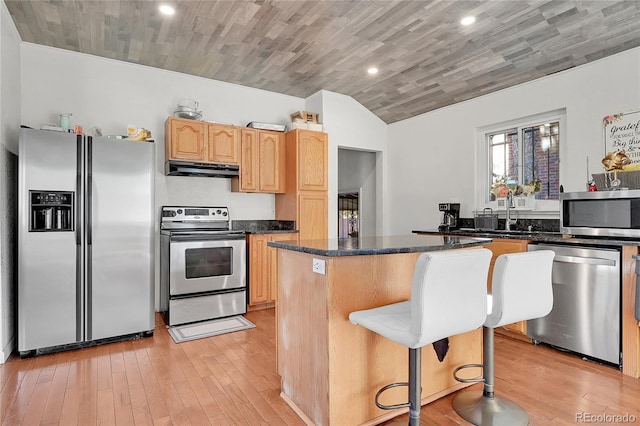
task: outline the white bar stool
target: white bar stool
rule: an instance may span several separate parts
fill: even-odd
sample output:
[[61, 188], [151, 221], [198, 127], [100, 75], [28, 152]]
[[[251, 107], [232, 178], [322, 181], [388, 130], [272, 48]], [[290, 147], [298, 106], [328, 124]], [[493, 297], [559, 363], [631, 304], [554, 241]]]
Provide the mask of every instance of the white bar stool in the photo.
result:
[[[480, 327], [486, 319], [486, 298], [488, 269], [492, 255], [490, 249], [481, 249], [448, 251], [425, 253], [420, 255], [415, 265], [410, 300], [367, 310], [352, 312], [348, 317], [353, 324], [360, 325], [386, 338], [409, 348], [409, 382], [396, 383], [385, 386], [378, 391], [375, 400], [378, 407], [386, 410], [409, 407], [409, 426], [420, 425], [421, 391], [421, 347], [447, 337], [468, 332]], [[395, 405], [384, 405], [377, 402], [380, 394], [391, 387], [408, 386], [409, 402]]]
[[[545, 316], [551, 311], [553, 303], [552, 282], [552, 267], [554, 252], [549, 250], [536, 251], [501, 255], [495, 261], [492, 282], [492, 292], [487, 297], [488, 315], [483, 328], [483, 364], [469, 364], [458, 367], [454, 372], [454, 377], [461, 382], [484, 382], [483, 392], [467, 391], [460, 392], [452, 401], [453, 408], [462, 418], [475, 425], [501, 425], [508, 426], [529, 425], [529, 416], [519, 405], [507, 399], [494, 395], [494, 329], [507, 324]], [[468, 379], [457, 377], [458, 370], [473, 367], [483, 368], [483, 377]]]

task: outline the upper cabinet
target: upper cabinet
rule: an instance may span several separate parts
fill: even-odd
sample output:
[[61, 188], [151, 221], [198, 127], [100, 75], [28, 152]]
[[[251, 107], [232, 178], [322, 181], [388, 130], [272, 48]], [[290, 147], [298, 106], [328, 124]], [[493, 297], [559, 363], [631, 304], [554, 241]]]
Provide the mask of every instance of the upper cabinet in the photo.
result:
[[245, 128], [241, 130], [241, 155], [240, 174], [239, 178], [233, 178], [231, 183], [232, 191], [249, 192], [258, 192], [259, 188], [258, 183], [258, 176], [259, 158], [257, 134], [257, 130]]
[[216, 163], [240, 165], [239, 135], [239, 128], [235, 126], [226, 125], [214, 123], [207, 123], [207, 162]]
[[282, 194], [277, 194], [275, 202], [275, 215], [277, 220], [295, 220], [300, 239], [323, 239], [328, 238], [328, 196], [327, 188], [328, 166], [327, 158], [328, 154], [328, 143], [327, 134], [313, 131], [296, 129], [287, 133], [285, 137], [287, 170], [286, 181], [286, 192]]
[[328, 190], [327, 179], [328, 162], [327, 157], [328, 153], [327, 144], [327, 134], [318, 132], [305, 130], [294, 130], [298, 144], [297, 151], [298, 149], [298, 186], [301, 191], [324, 191]]
[[206, 157], [205, 123], [199, 121], [169, 117], [165, 123], [165, 144], [166, 160], [179, 160], [201, 162], [205, 161]]
[[285, 134], [280, 132], [258, 131], [258, 153], [259, 157], [258, 166], [258, 179], [260, 191], [266, 192], [279, 193], [284, 192], [285, 188]]
[[168, 117], [165, 123], [165, 160], [177, 160], [210, 163], [217, 163], [238, 165], [240, 156], [239, 137], [239, 128], [235, 126], [184, 119], [173, 117]]
[[283, 193], [285, 189], [285, 138], [284, 133], [257, 129], [243, 128], [241, 132], [240, 155], [240, 176], [232, 180], [232, 191], [274, 193]]

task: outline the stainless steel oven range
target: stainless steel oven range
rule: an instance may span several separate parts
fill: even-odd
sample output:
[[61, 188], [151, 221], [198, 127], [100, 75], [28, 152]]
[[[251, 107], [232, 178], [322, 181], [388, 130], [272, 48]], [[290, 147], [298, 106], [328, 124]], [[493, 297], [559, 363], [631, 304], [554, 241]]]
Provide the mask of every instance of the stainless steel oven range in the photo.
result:
[[214, 207], [164, 206], [161, 213], [160, 236], [161, 240], [160, 253], [160, 310], [169, 326], [224, 317], [246, 313], [246, 244], [244, 231], [230, 231], [230, 219], [228, 207]]

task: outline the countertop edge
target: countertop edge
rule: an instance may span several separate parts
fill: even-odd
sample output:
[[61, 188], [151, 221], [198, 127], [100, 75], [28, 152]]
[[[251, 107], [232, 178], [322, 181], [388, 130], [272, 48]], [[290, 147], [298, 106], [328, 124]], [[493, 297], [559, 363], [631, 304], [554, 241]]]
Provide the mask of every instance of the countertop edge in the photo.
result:
[[303, 241], [295, 245], [289, 244], [285, 241], [276, 241], [268, 242], [268, 246], [287, 250], [301, 252], [326, 257], [358, 256], [408, 253], [437, 251], [476, 247], [482, 246], [492, 242], [491, 238], [464, 237], [462, 241], [432, 245], [415, 245], [403, 247], [375, 248], [365, 248], [361, 249], [357, 248], [341, 249], [322, 249], [313, 247], [305, 246]]
[[628, 239], [615, 239], [604, 237], [587, 238], [585, 237], [566, 235], [558, 233], [547, 232], [519, 233], [510, 234], [505, 231], [505, 234], [492, 232], [484, 233], [476, 231], [471, 232], [467, 232], [459, 230], [447, 232], [442, 232], [435, 230], [413, 230], [412, 232], [416, 234], [435, 235], [441, 236], [446, 235], [459, 237], [490, 238], [497, 240], [506, 239], [530, 241], [536, 243], [557, 243], [571, 245], [604, 246], [618, 247], [625, 246], [640, 246], [640, 240]]

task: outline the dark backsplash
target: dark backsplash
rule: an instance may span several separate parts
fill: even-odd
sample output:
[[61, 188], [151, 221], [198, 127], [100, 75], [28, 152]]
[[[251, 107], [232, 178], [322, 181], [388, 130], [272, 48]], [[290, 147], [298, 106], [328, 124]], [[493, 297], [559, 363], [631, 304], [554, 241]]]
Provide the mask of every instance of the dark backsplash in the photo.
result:
[[[523, 219], [518, 219], [516, 224], [511, 226], [511, 230], [518, 230], [527, 231], [530, 225], [532, 231], [551, 232], [560, 232], [559, 219], [531, 219], [521, 218]], [[474, 218], [460, 218], [459, 220], [461, 228], [475, 228], [474, 222]], [[498, 229], [505, 229], [505, 219], [498, 219]]]
[[248, 232], [271, 231], [291, 231], [295, 230], [295, 221], [269, 220], [232, 220], [232, 230], [246, 231]]

